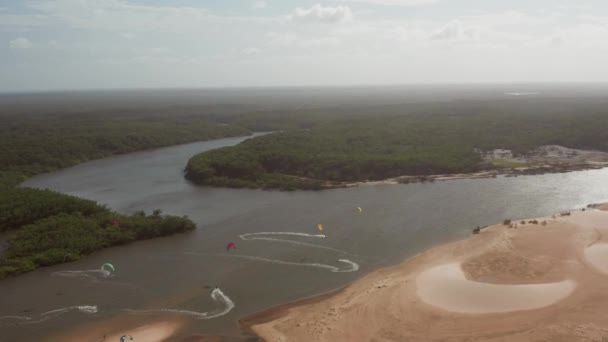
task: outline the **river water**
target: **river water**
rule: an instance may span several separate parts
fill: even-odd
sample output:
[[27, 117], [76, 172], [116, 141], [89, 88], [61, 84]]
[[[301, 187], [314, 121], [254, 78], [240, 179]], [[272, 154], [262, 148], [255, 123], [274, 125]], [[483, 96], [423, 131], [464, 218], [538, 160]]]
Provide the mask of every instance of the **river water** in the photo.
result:
[[[190, 233], [134, 243], [97, 252], [79, 261], [45, 268], [0, 282], [0, 341], [37, 341], [81, 325], [121, 315], [134, 315], [144, 321], [166, 315], [181, 315], [183, 311], [157, 311], [166, 309], [208, 313], [208, 319], [191, 314], [192, 322], [182, 334], [219, 334], [235, 340], [244, 339], [236, 321], [241, 317], [280, 304], [341, 287], [372, 270], [399, 262], [435, 244], [468, 236], [474, 226], [492, 224], [504, 219], [540, 216], [608, 199], [608, 169], [536, 176], [448, 181], [423, 184], [366, 186], [317, 192], [307, 191], [288, 192], [197, 187], [185, 181], [181, 172], [190, 156], [202, 151], [235, 144], [246, 138], [230, 138], [183, 145], [102, 159], [29, 179], [24, 186], [51, 189], [95, 200], [121, 212], [161, 209], [168, 214], [187, 215], [197, 223], [198, 229]], [[105, 278], [101, 272], [80, 272], [98, 269], [105, 262], [112, 262], [117, 269], [112, 277]], [[235, 304], [231, 310], [224, 300], [213, 300], [210, 295], [216, 286]], [[241, 235], [262, 232], [293, 232], [327, 237], [277, 235]], [[226, 244], [233, 241], [238, 248], [226, 253]], [[316, 230], [319, 223], [324, 225], [323, 233]]]

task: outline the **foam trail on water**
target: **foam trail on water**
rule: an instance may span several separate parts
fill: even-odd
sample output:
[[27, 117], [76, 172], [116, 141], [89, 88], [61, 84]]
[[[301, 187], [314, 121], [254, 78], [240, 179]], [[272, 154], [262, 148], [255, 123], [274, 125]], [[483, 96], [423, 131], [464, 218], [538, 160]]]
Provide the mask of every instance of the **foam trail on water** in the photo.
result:
[[338, 261], [345, 263], [347, 263], [351, 265], [351, 270], [346, 270], [341, 272], [353, 272], [359, 270], [359, 266], [358, 264], [347, 259], [338, 259]]
[[[318, 263], [305, 263], [293, 262], [275, 259], [271, 259], [260, 257], [243, 255], [235, 254], [216, 254], [214, 256], [239, 258], [248, 260], [265, 262], [277, 264], [297, 266], [306, 267], [313, 267], [322, 269], [326, 269], [332, 272], [336, 272], [340, 273], [345, 272], [353, 272], [358, 270], [360, 265], [347, 259], [338, 259], [337, 261], [348, 264], [349, 268], [341, 269], [338, 267], [330, 265]], [[188, 252], [187, 254], [198, 254], [196, 253]]]
[[84, 305], [82, 306], [75, 306], [58, 309], [49, 311], [41, 314], [41, 316], [49, 316], [53, 317], [66, 312], [74, 310], [78, 310], [80, 312], [90, 314], [97, 313], [98, 311], [97, 306], [95, 305]]
[[70, 277], [87, 279], [96, 280], [102, 278], [108, 278], [112, 276], [111, 272], [107, 270], [99, 269], [95, 269], [93, 270], [77, 270], [59, 271], [51, 273], [51, 276], [55, 276]]
[[[0, 318], [0, 322], [3, 321], [12, 321], [10, 320], [19, 321], [29, 321], [33, 319], [31, 317], [19, 316], [3, 316], [1, 317]], [[16, 323], [17, 325], [17, 322], [13, 322]]]
[[321, 249], [329, 250], [340, 253], [355, 256], [354, 254], [338, 249], [330, 247], [309, 243], [298, 241], [282, 239], [266, 237], [263, 237], [263, 235], [283, 235], [298, 236], [318, 238], [325, 238], [326, 236], [322, 234], [312, 234], [289, 232], [261, 232], [257, 233], [251, 233], [243, 234], [239, 236], [242, 240], [257, 240], [279, 242]]
[[211, 293], [211, 298], [217, 303], [222, 304], [222, 307], [212, 311], [204, 312], [198, 312], [189, 310], [171, 309], [137, 310], [127, 309], [123, 310], [134, 314], [151, 314], [166, 313], [192, 316], [198, 319], [211, 319], [222, 316], [230, 312], [235, 306], [234, 302], [227, 296], [218, 288], [215, 288]]
[[244, 240], [249, 240], [254, 239], [256, 238], [247, 238], [251, 236], [264, 235], [286, 235], [297, 236], [308, 237], [321, 238], [325, 238], [327, 237], [323, 234], [311, 234], [295, 232], [259, 232], [255, 233], [248, 233], [240, 235], [240, 238]]
[[31, 324], [43, 322], [47, 320], [61, 315], [67, 312], [73, 311], [77, 311], [88, 314], [93, 314], [98, 312], [97, 305], [84, 305], [82, 306], [74, 306], [57, 309], [45, 312], [39, 315], [35, 321], [33, 317], [17, 316], [6, 316], [0, 317], [0, 321], [9, 321], [9, 324], [15, 324], [13, 325], [24, 324]]

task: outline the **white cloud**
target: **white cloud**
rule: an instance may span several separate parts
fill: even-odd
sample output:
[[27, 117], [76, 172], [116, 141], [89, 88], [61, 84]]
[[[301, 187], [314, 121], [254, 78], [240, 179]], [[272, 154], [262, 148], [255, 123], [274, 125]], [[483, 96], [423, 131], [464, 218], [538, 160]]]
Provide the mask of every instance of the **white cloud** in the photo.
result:
[[132, 32], [124, 32], [119, 35], [125, 39], [126, 39], [130, 40], [136, 38], [136, 34]]
[[40, 27], [44, 25], [49, 23], [48, 17], [43, 15], [33, 14], [13, 14], [6, 12], [6, 14], [0, 11], [0, 31], [26, 31], [30, 29]]
[[73, 28], [115, 31], [124, 31], [128, 32], [139, 31], [182, 32], [190, 30], [203, 29], [211, 16], [205, 8], [186, 7], [154, 6], [136, 4], [123, 0], [41, 0], [34, 2], [29, 2], [27, 7], [42, 12], [47, 17], [51, 17], [60, 22]]
[[342, 41], [336, 34], [322, 36], [298, 35], [292, 32], [283, 32], [279, 33], [275, 32], [270, 32], [265, 35], [268, 39], [268, 46], [276, 48], [283, 48], [287, 47], [292, 51], [295, 49], [306, 49], [304, 50], [325, 48], [338, 47]]
[[547, 42], [547, 44], [552, 47], [559, 47], [563, 46], [565, 42], [563, 38], [558, 36], [550, 38]]
[[257, 9], [262, 9], [267, 7], [267, 2], [263, 0], [256, 0], [258, 1], [254, 1], [253, 5], [252, 3], [252, 8]]
[[[58, 87], [143, 86], [201, 86], [342, 83], [384, 83], [457, 81], [545, 80], [549, 77], [566, 80], [608, 80], [608, 73], [602, 67], [608, 58], [608, 7], [593, 6], [593, 12], [569, 10], [551, 0], [524, 6], [497, 5], [478, 0], [445, 1], [439, 0], [314, 0], [290, 7], [279, 15], [267, 10], [252, 10], [252, 7], [273, 6], [280, 2], [269, 0], [249, 0], [228, 15], [221, 15], [202, 8], [198, 2], [191, 2], [191, 7], [156, 1], [128, 0], [23, 0], [23, 9], [7, 8], [0, 12], [0, 32], [11, 49], [30, 47], [38, 53], [28, 53], [28, 70], [12, 73], [8, 80], [18, 81], [23, 86], [37, 86], [39, 73], [46, 73], [49, 83]], [[9, 54], [0, 55], [0, 73], [13, 70], [19, 61]], [[14, 87], [11, 81], [0, 84], [0, 89]], [[403, 6], [428, 6], [415, 11]], [[17, 37], [27, 37], [36, 41], [13, 39]], [[123, 77], [127, 69], [134, 77]]]
[[244, 55], [249, 56], [254, 56], [260, 53], [261, 51], [260, 49], [253, 47], [248, 47], [244, 49], [243, 48], [242, 52]]
[[351, 9], [347, 6], [325, 7], [319, 4], [316, 4], [309, 8], [296, 8], [288, 17], [289, 20], [310, 22], [333, 23], [348, 21], [353, 17]]
[[27, 38], [21, 37], [19, 37], [14, 39], [9, 42], [9, 45], [11, 49], [28, 49], [32, 47], [34, 45]]
[[480, 35], [479, 30], [473, 27], [464, 27], [460, 21], [452, 21], [440, 29], [435, 31], [430, 35], [430, 39], [433, 40], [478, 40]]
[[266, 38], [268, 39], [271, 44], [281, 46], [285, 45], [289, 45], [297, 41], [297, 37], [295, 34], [287, 32], [270, 32], [266, 34]]
[[378, 5], [401, 6], [409, 7], [429, 5], [438, 3], [441, 0], [337, 0], [343, 2], [353, 2], [373, 4]]

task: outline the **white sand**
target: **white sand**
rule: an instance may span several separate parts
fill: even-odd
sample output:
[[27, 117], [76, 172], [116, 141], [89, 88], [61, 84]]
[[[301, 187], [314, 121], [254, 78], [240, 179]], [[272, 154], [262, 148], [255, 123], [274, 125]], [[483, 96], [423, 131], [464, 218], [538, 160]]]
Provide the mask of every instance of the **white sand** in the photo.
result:
[[154, 342], [169, 341], [185, 325], [184, 321], [180, 320], [153, 321], [148, 323], [133, 324], [131, 321], [132, 317], [121, 315], [106, 321], [96, 322], [90, 325], [85, 325], [67, 333], [56, 336], [50, 336], [44, 341], [71, 342], [79, 342], [83, 341], [100, 342], [114, 342], [119, 341], [121, 336], [126, 335], [132, 336], [134, 342]]
[[536, 309], [553, 304], [570, 295], [576, 287], [576, 282], [569, 280], [554, 283], [510, 285], [485, 283], [467, 280], [459, 263], [450, 263], [425, 270], [416, 279], [418, 297], [426, 303], [451, 312], [476, 314], [505, 312]]
[[510, 227], [499, 224], [487, 228], [468, 239], [435, 247], [397, 266], [372, 272], [333, 295], [271, 310], [251, 319], [249, 327], [266, 341], [339, 342], [363, 341], [502, 342], [540, 341], [580, 342], [601, 341], [608, 336], [608, 278], [602, 270], [608, 271], [608, 213], [587, 210], [573, 212], [571, 216], [544, 218], [545, 224], [528, 223]]
[[576, 224], [582, 229], [593, 230], [596, 235], [596, 240], [584, 249], [584, 256], [586, 260], [593, 268], [602, 273], [608, 274], [608, 224], [608, 211], [594, 210], [588, 210], [585, 212], [574, 212], [572, 215], [567, 217], [566, 220]]
[[584, 252], [585, 257], [588, 262], [598, 271], [603, 273], [608, 274], [608, 244], [604, 243], [599, 243], [586, 248]]
[[129, 335], [133, 337], [134, 341], [141, 342], [150, 342], [163, 341], [174, 335], [177, 330], [178, 330], [179, 326], [171, 322], [160, 322], [158, 323], [146, 325], [134, 328], [124, 332], [107, 335], [105, 340], [110, 341], [119, 341], [120, 337], [124, 335]]
[[570, 216], [560, 217], [565, 220], [573, 223], [579, 226], [584, 229], [600, 229], [606, 231], [608, 234], [608, 227], [604, 224], [608, 222], [608, 211], [596, 210], [590, 210], [583, 211], [576, 211], [572, 212]]

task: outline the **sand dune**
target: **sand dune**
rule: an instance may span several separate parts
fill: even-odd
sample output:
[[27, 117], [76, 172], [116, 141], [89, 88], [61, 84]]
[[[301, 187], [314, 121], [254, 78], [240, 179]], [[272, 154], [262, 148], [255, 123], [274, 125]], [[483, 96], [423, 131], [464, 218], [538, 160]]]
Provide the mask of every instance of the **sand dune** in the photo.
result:
[[86, 327], [76, 329], [72, 331], [57, 337], [48, 337], [47, 341], [69, 341], [78, 342], [82, 341], [99, 342], [109, 342], [120, 341], [120, 336], [127, 335], [133, 337], [133, 341], [140, 342], [158, 342], [170, 340], [185, 324], [184, 320], [178, 320], [174, 319], [168, 320], [155, 320], [144, 323], [135, 321], [131, 318], [123, 315], [103, 322], [97, 322]]
[[[134, 341], [147, 341], [151, 342], [158, 341], [163, 341], [174, 335], [180, 326], [174, 322], [159, 322], [157, 323], [145, 325], [129, 329], [128, 334], [134, 338]], [[128, 333], [119, 333], [111, 334], [106, 336], [104, 341], [119, 341], [120, 337]]]
[[483, 229], [481, 233], [465, 240], [439, 246], [406, 261], [400, 265], [373, 272], [333, 295], [280, 308], [249, 317], [245, 320], [252, 331], [268, 341], [500, 341], [608, 341], [608, 242], [603, 239], [608, 236], [608, 213], [595, 210], [575, 211], [569, 216], [559, 216], [538, 219], [538, 225], [528, 222], [511, 227], [500, 224]]
[[593, 240], [584, 250], [584, 256], [587, 262], [597, 271], [608, 274], [608, 224], [608, 211], [604, 211], [608, 209], [608, 204], [597, 205], [598, 208], [604, 210], [595, 210], [587, 211], [583, 214], [579, 212], [576, 213], [567, 218], [567, 220], [578, 225], [582, 228], [589, 230], [593, 230], [595, 236]]
[[608, 274], [608, 243], [601, 243], [599, 244], [595, 244], [585, 249], [585, 256], [588, 262], [597, 270], [605, 274]]
[[468, 280], [458, 262], [434, 267], [424, 271], [416, 278], [417, 294], [422, 301], [445, 310], [462, 313], [489, 313], [536, 309], [553, 304], [571, 294], [576, 286], [575, 281], [567, 280], [555, 283], [537, 284], [492, 284]]

